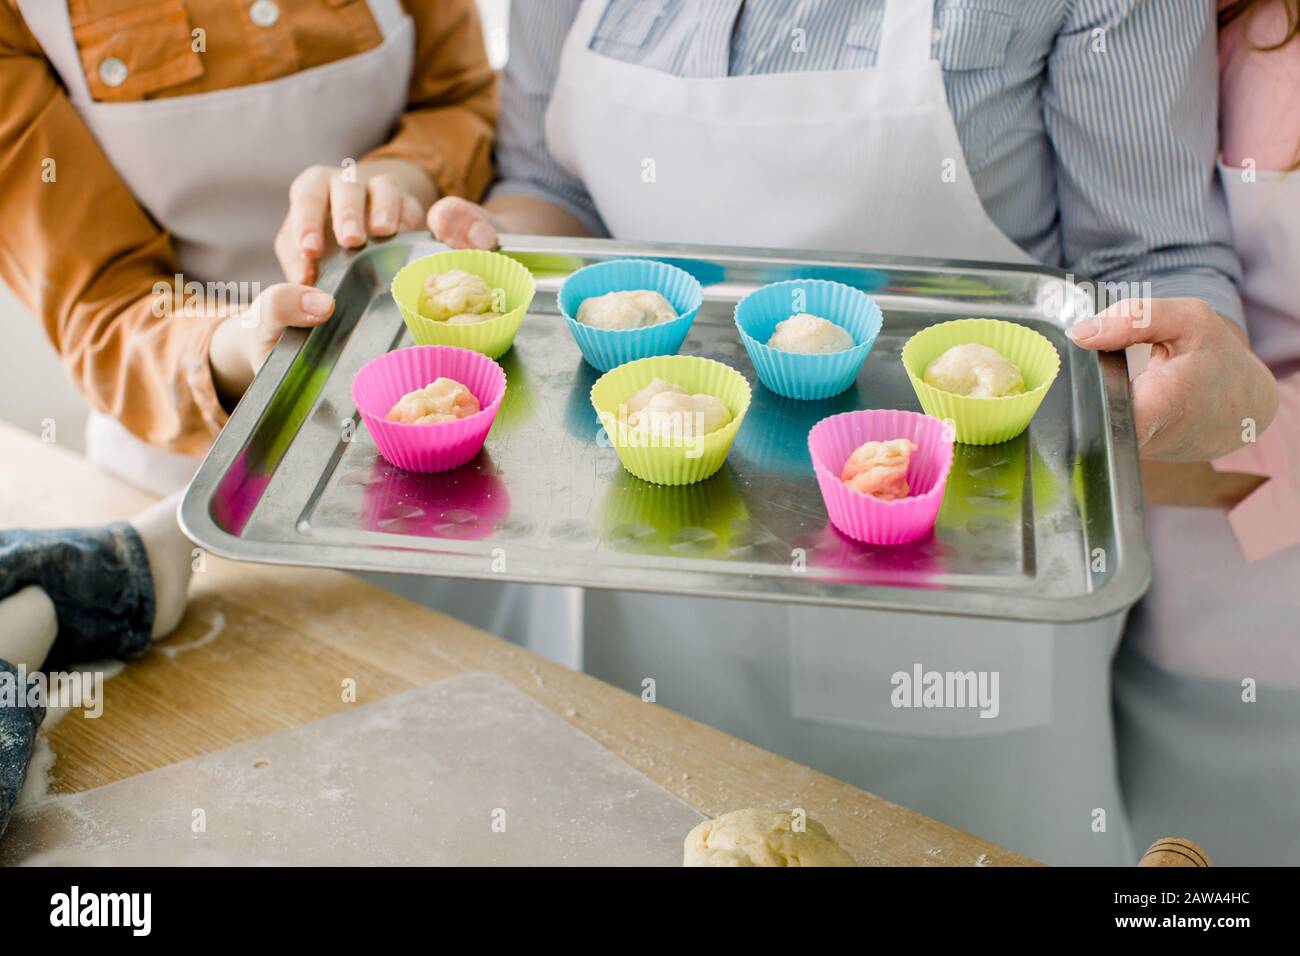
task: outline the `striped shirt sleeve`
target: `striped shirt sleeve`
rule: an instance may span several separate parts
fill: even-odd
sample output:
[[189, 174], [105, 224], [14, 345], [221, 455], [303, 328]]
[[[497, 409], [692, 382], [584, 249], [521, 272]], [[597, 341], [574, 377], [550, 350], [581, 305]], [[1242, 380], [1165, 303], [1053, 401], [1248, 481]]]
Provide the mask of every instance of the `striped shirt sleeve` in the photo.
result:
[[532, 195], [553, 202], [576, 216], [594, 236], [603, 237], [609, 235], [584, 184], [561, 167], [545, 145], [544, 120], [566, 36], [578, 12], [582, 0], [548, 0], [544, 2], [515, 2], [511, 4], [509, 33], [512, 44], [501, 87], [502, 103], [495, 160], [499, 179], [489, 192], [489, 198], [501, 195]]
[[1044, 121], [1053, 145], [1063, 256], [1067, 267], [1107, 285], [1132, 286], [1134, 295], [1199, 297], [1232, 321], [1243, 324], [1239, 261], [1233, 249], [1225, 202], [1217, 176], [1217, 55], [1212, 0], [1195, 0], [1196, 11], [1188, 12], [1189, 0], [1076, 0], [1051, 53], [1043, 96]]

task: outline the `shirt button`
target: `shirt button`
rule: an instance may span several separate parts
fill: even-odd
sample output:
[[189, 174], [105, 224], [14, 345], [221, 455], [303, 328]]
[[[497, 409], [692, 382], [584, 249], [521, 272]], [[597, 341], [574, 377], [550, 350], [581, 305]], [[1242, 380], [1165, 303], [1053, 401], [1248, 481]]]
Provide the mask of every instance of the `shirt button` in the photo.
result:
[[272, 0], [255, 0], [249, 10], [249, 16], [254, 24], [264, 28], [273, 27], [278, 21], [280, 14], [279, 6]]
[[116, 57], [110, 57], [101, 62], [98, 73], [103, 83], [110, 87], [120, 87], [128, 77], [128, 69], [124, 61]]

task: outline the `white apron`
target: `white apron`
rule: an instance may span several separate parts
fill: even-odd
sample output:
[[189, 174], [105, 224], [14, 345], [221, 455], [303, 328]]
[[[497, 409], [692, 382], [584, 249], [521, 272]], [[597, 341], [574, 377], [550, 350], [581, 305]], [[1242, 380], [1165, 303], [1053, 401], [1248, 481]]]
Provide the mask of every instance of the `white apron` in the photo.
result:
[[[271, 283], [282, 281], [272, 242], [288, 209], [288, 185], [305, 167], [357, 158], [384, 141], [405, 108], [413, 60], [414, 28], [398, 0], [366, 0], [384, 39], [373, 50], [271, 81], [207, 93], [127, 103], [96, 102], [90, 93], [72, 31], [66, 0], [18, 0], [23, 16], [66, 88], [69, 99], [136, 200], [171, 237], [185, 281]], [[106, 416], [93, 413], [87, 432], [87, 455], [98, 464], [141, 486], [163, 494], [185, 486], [199, 462], [150, 448]]]
[[[531, 626], [508, 636], [532, 646], [573, 646], [568, 663], [639, 694], [645, 677], [655, 677], [659, 702], [996, 841], [1053, 862], [1131, 862], [1113, 766], [1108, 665], [1119, 637], [1117, 623], [1099, 641], [1066, 628], [988, 625], [975, 622], [589, 590], [579, 612], [556, 613], [555, 589], [534, 589], [553, 606], [511, 615]], [[680, 78], [599, 55], [588, 48], [606, 2], [586, 0], [566, 41], [546, 122], [547, 146], [566, 168], [581, 177], [615, 238], [849, 251], [1019, 262], [1032, 260], [990, 220], [973, 185], [947, 99], [940, 65], [932, 59], [933, 3], [887, 0], [878, 65], [874, 69], [702, 79]], [[900, 712], [888, 706], [889, 674], [919, 662], [927, 669], [1002, 671], [1002, 716], [991, 721], [974, 714]], [[1091, 834], [1088, 813], [1099, 805], [1109, 812], [1108, 835]]]
[[[1147, 514], [1155, 567], [1152, 588], [1131, 620], [1115, 674], [1122, 780], [1138, 843], [1172, 832], [1196, 839], [1222, 865], [1300, 865], [1300, 546], [1251, 562], [1243, 557], [1224, 510], [1212, 508], [1151, 507]], [[1300, 366], [1300, 174], [1258, 173], [1256, 182], [1243, 181], [1240, 170], [1221, 169], [1237, 249], [1244, 264], [1243, 295], [1253, 350], [1276, 371]], [[1242, 702], [1243, 679], [1257, 681], [1257, 701]]]

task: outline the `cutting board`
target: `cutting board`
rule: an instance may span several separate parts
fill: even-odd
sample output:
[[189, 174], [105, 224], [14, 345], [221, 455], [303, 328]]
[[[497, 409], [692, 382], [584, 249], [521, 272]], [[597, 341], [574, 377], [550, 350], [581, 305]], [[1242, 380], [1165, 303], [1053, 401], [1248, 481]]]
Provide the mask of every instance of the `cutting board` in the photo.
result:
[[0, 843], [0, 861], [39, 863], [207, 863], [295, 865], [680, 865], [684, 835], [704, 817], [507, 681], [488, 673], [466, 673], [287, 730], [89, 791], [50, 798], [16, 815]]

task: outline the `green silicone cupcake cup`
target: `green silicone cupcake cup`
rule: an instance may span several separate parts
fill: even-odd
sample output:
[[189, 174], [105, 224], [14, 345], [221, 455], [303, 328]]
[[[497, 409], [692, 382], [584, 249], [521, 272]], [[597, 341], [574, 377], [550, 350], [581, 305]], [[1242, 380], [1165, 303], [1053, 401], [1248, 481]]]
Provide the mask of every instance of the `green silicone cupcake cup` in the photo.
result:
[[[751, 402], [751, 387], [741, 374], [727, 365], [703, 357], [674, 355], [650, 357], [625, 364], [602, 375], [591, 388], [590, 399], [610, 441], [626, 471], [643, 480], [660, 485], [683, 485], [698, 482], [716, 473], [724, 462]], [[660, 378], [678, 385], [693, 394], [709, 394], [721, 400], [732, 414], [732, 420], [721, 428], [693, 440], [657, 443], [644, 433], [629, 427], [619, 415], [619, 408], [635, 392], [654, 379]]]
[[[950, 321], [930, 326], [913, 335], [904, 346], [901, 358], [913, 388], [926, 414], [952, 423], [958, 444], [989, 445], [1011, 440], [1025, 431], [1061, 368], [1059, 353], [1047, 338], [1029, 328], [1000, 320], [975, 318]], [[994, 398], [976, 398], [954, 394], [932, 387], [923, 381], [925, 368], [950, 347], [970, 343], [983, 344], [999, 352], [1020, 369], [1026, 388], [1024, 394]]]
[[[396, 273], [391, 283], [391, 293], [416, 344], [421, 345], [445, 345], [470, 349], [496, 360], [509, 349], [535, 294], [534, 278], [528, 269], [508, 256], [482, 250], [464, 250], [432, 254], [409, 263]], [[420, 313], [419, 304], [424, 282], [430, 275], [458, 269], [480, 276], [493, 290], [502, 290], [506, 310], [498, 318], [479, 323], [452, 325], [430, 319]]]

